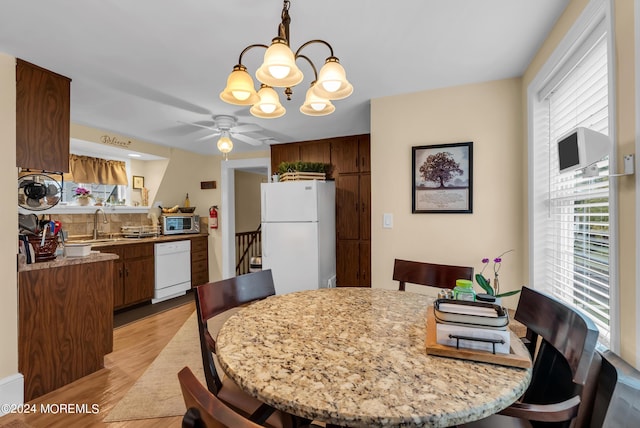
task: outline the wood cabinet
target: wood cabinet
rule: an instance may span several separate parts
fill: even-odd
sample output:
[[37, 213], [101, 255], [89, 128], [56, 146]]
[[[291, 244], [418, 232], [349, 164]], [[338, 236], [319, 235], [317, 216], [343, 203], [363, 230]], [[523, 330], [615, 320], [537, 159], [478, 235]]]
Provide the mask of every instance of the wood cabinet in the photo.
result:
[[154, 286], [155, 282], [154, 267], [154, 243], [137, 243], [132, 244], [109, 246], [100, 248], [100, 252], [112, 253], [117, 254], [120, 258], [114, 262], [113, 288], [113, 305], [112, 309], [119, 309], [139, 303], [151, 300], [154, 295]]
[[191, 284], [192, 288], [209, 282], [208, 257], [208, 236], [199, 236], [197, 237], [191, 238]]
[[56, 172], [69, 172], [70, 118], [70, 79], [19, 59], [16, 68], [16, 166], [26, 168]]
[[371, 286], [371, 246], [370, 242], [371, 228], [370, 134], [365, 134], [312, 141], [275, 145], [271, 147], [272, 165], [277, 165], [283, 161], [291, 162], [295, 161], [322, 162], [331, 164], [331, 171], [328, 177], [336, 180], [336, 273], [338, 286]]
[[111, 352], [113, 347], [112, 277], [114, 260], [87, 263], [33, 270], [19, 272], [19, 333], [18, 342], [19, 372], [24, 375], [25, 394], [23, 398], [26, 402], [63, 386], [102, 368], [104, 364], [104, 355]]
[[277, 144], [271, 146], [271, 169], [274, 174], [278, 172], [278, 166], [283, 162], [289, 162], [296, 161], [300, 160], [300, 146], [296, 143], [290, 144]]

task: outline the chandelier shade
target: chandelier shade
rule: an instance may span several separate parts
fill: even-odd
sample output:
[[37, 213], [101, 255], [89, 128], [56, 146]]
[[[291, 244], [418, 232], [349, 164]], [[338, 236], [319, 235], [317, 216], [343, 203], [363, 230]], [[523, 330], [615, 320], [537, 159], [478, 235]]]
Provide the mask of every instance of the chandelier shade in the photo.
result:
[[300, 83], [304, 78], [303, 74], [296, 64], [294, 54], [284, 39], [278, 37], [273, 39], [272, 44], [265, 53], [263, 63], [256, 72], [256, 78], [261, 82], [272, 87], [292, 87]]
[[345, 71], [337, 57], [331, 57], [326, 59], [325, 65], [321, 68], [318, 76], [318, 80], [313, 90], [316, 95], [332, 100], [337, 100], [345, 98], [352, 94], [353, 90], [353, 86], [347, 81]]
[[300, 111], [304, 114], [311, 116], [324, 116], [332, 113], [335, 111], [335, 107], [330, 100], [317, 96], [313, 91], [315, 83], [307, 90], [304, 104], [300, 107]]
[[251, 114], [257, 117], [264, 118], [275, 118], [283, 116], [286, 112], [286, 110], [280, 102], [277, 92], [272, 88], [262, 83], [259, 93], [258, 94], [260, 101], [253, 105], [250, 110]]
[[[345, 70], [333, 53], [333, 49], [330, 44], [323, 40], [316, 39], [305, 42], [294, 52], [290, 46], [289, 25], [291, 21], [289, 13], [290, 1], [284, 0], [278, 34], [272, 41], [271, 45], [255, 44], [249, 45], [241, 52], [239, 60], [227, 80], [227, 85], [220, 95], [221, 99], [228, 103], [238, 105], [251, 105], [250, 114], [262, 118], [276, 118], [285, 115], [286, 109], [280, 104], [277, 93], [273, 88], [285, 88], [284, 93], [289, 101], [293, 92], [292, 88], [304, 81], [304, 75], [296, 63], [297, 59], [305, 59], [310, 65], [314, 74], [314, 82], [307, 91], [304, 104], [299, 108], [302, 113], [313, 116], [324, 116], [336, 110], [331, 101], [347, 98], [353, 91], [353, 87], [347, 79]], [[255, 73], [255, 77], [262, 85], [260, 91], [256, 92], [253, 80], [242, 63], [242, 57], [248, 51], [256, 47], [265, 48], [263, 62]], [[311, 60], [300, 52], [311, 44], [324, 44], [329, 50], [329, 55], [319, 73]]]
[[227, 85], [224, 90], [220, 93], [220, 98], [227, 103], [238, 105], [252, 105], [259, 101], [259, 98], [256, 92], [253, 80], [244, 65], [239, 64], [234, 67], [232, 72], [227, 79]]

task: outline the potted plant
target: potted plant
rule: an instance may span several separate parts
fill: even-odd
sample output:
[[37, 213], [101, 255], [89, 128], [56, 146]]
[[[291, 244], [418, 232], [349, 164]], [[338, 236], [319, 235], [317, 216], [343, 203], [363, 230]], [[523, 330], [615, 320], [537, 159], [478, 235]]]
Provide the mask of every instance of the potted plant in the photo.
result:
[[93, 195], [92, 195], [90, 190], [83, 187], [78, 187], [74, 189], [74, 197], [77, 200], [79, 205], [84, 206], [88, 205], [90, 201], [90, 199], [93, 199]]
[[506, 254], [515, 250], [509, 250], [504, 252], [497, 257], [493, 259], [494, 280], [493, 287], [491, 284], [491, 279], [486, 278], [483, 274], [490, 261], [490, 258], [483, 258], [482, 262], [484, 265], [481, 272], [475, 275], [476, 281], [485, 292], [487, 295], [499, 298], [514, 295], [520, 292], [520, 290], [513, 290], [508, 292], [502, 293], [499, 292], [499, 277], [498, 273], [501, 267], [502, 261], [502, 257]]
[[306, 162], [298, 161], [296, 162], [283, 162], [278, 166], [279, 180], [282, 181], [292, 180], [311, 179], [311, 180], [316, 179], [324, 180], [330, 165], [318, 162]]

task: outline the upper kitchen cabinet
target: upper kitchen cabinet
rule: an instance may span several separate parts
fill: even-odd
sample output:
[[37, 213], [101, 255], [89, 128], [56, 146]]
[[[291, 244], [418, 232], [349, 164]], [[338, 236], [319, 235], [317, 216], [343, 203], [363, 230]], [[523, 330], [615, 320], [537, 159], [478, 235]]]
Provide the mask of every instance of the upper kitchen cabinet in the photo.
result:
[[332, 139], [331, 146], [331, 158], [335, 168], [334, 175], [341, 173], [347, 173], [370, 172], [370, 134], [352, 136]]
[[70, 79], [19, 59], [18, 58], [16, 72], [16, 166], [25, 168], [57, 172], [69, 172], [70, 118]]
[[291, 143], [287, 144], [277, 144], [271, 146], [271, 169], [274, 174], [278, 172], [279, 165], [283, 162], [291, 162], [300, 160], [300, 149], [298, 143]]

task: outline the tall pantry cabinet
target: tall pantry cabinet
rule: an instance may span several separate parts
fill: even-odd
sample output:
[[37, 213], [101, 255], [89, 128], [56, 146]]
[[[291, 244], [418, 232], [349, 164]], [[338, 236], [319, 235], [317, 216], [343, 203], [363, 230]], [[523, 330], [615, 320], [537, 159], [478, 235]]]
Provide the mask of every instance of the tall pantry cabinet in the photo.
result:
[[358, 135], [303, 142], [273, 145], [271, 149], [272, 170], [276, 171], [279, 164], [284, 161], [291, 162], [297, 161], [331, 163], [331, 170], [327, 177], [336, 181], [336, 270], [338, 286], [370, 286], [371, 258], [370, 232], [371, 228], [370, 191], [370, 134]]

